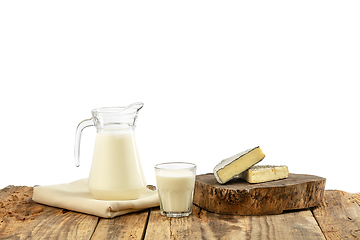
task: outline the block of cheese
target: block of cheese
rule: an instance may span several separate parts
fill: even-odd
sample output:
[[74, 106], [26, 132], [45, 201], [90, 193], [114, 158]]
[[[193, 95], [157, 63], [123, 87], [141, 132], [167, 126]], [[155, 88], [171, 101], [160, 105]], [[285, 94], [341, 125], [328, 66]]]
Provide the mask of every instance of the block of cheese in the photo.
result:
[[229, 181], [241, 173], [262, 160], [266, 156], [259, 147], [254, 147], [256, 148], [249, 149], [240, 153], [236, 155], [223, 160], [218, 164], [215, 167], [213, 171], [216, 179], [221, 185]]
[[279, 166], [269, 165], [255, 165], [240, 174], [239, 177], [246, 181], [250, 183], [259, 183], [276, 180], [287, 178], [289, 175], [288, 167], [284, 165]]

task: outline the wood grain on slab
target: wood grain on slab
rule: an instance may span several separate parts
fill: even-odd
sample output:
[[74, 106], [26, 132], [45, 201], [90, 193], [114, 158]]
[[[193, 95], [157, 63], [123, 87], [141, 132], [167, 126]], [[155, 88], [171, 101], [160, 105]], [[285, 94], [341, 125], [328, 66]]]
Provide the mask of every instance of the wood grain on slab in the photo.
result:
[[239, 178], [234, 179], [226, 184], [219, 184], [212, 173], [197, 175], [196, 178], [194, 194], [194, 204], [211, 212], [222, 214], [245, 215], [257, 215], [280, 214], [285, 210], [304, 209], [319, 205], [324, 195], [325, 182], [325, 178], [310, 175], [296, 174], [289, 174], [288, 178], [280, 180], [254, 184], [249, 183]]

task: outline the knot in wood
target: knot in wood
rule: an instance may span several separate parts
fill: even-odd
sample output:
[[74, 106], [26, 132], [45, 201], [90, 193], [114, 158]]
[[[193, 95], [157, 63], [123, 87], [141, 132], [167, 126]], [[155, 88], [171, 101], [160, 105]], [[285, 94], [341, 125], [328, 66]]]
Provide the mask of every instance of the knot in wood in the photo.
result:
[[216, 189], [215, 190], [215, 194], [218, 198], [222, 200], [226, 198], [228, 194], [228, 190], [227, 189], [223, 189], [220, 188]]
[[231, 204], [236, 204], [240, 199], [240, 191], [238, 190], [236, 191], [231, 191], [228, 197], [228, 202]]

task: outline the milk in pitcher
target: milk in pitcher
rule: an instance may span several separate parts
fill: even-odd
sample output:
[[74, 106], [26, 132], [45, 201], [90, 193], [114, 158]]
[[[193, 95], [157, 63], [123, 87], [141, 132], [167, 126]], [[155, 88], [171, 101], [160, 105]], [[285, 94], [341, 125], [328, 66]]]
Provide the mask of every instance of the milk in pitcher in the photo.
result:
[[146, 183], [141, 165], [138, 158], [139, 158], [133, 129], [116, 131], [106, 132], [97, 132], [92, 164], [88, 184], [89, 190], [96, 199], [111, 200], [126, 200], [137, 199], [144, 191], [146, 187]]

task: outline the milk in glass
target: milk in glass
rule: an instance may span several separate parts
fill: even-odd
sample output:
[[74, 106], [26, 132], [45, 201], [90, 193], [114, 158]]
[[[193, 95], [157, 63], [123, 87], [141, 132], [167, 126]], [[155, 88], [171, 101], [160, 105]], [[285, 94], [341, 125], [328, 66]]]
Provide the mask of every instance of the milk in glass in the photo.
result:
[[193, 195], [195, 180], [195, 176], [193, 172], [188, 170], [178, 170], [172, 169], [170, 170], [159, 170], [156, 174], [156, 178], [157, 186], [159, 193], [161, 209], [166, 212], [182, 212], [191, 211], [193, 199]]

